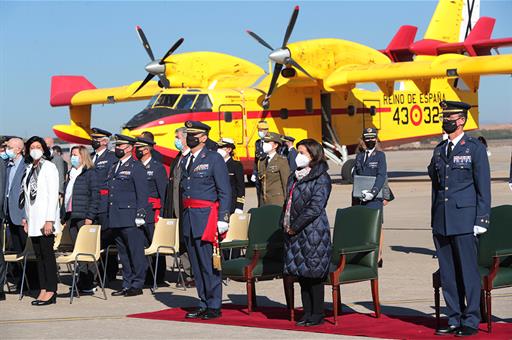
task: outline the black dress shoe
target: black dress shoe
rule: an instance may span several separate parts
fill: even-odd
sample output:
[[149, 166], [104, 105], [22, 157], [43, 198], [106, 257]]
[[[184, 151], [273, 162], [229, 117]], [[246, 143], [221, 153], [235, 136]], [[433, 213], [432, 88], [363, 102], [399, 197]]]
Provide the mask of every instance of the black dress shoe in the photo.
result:
[[321, 325], [324, 323], [324, 319], [322, 318], [318, 320], [311, 320], [306, 322], [305, 325], [307, 327], [311, 327]]
[[6, 300], [6, 296], [4, 292], [0, 292], [0, 301], [2, 301]]
[[381, 258], [378, 262], [378, 268], [382, 268], [383, 266], [383, 261]]
[[309, 318], [307, 317], [303, 317], [301, 320], [296, 322], [295, 325], [298, 326], [305, 326], [308, 321], [309, 323]]
[[204, 320], [207, 320], [214, 319], [218, 318], [222, 316], [221, 310], [219, 309], [212, 309], [208, 308], [204, 314], [200, 317]]
[[51, 298], [45, 301], [41, 300], [37, 300], [33, 301], [32, 305], [37, 306], [43, 306], [47, 305], [56, 304], [56, 299], [57, 295], [58, 294], [54, 293]]
[[202, 318], [203, 314], [207, 313], [206, 312], [206, 308], [199, 308], [195, 310], [186, 314], [185, 317], [186, 318], [191, 319], [195, 319]]
[[143, 294], [143, 290], [140, 288], [131, 288], [127, 290], [125, 294], [125, 297], [128, 297], [141, 295]]
[[455, 336], [458, 337], [472, 336], [477, 334], [478, 333], [478, 329], [466, 326], [462, 326], [455, 332]]
[[441, 328], [436, 330], [435, 335], [441, 335], [439, 336], [448, 335], [454, 335], [459, 329], [459, 327], [452, 325], [449, 326], [445, 328]]
[[114, 296], [125, 296], [127, 291], [129, 290], [127, 288], [123, 288], [123, 289], [116, 291], [112, 292], [111, 295]]

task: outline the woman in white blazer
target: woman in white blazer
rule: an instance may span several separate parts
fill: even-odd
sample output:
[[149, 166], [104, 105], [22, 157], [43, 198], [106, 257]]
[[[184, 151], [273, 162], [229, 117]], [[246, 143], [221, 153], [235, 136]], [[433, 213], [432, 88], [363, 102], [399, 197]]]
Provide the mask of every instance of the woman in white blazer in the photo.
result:
[[23, 181], [24, 194], [20, 198], [20, 205], [24, 205], [26, 217], [22, 222], [25, 230], [30, 238], [36, 255], [38, 272], [41, 291], [36, 300], [32, 301], [32, 305], [41, 306], [56, 303], [57, 281], [57, 268], [54, 250], [53, 250], [55, 235], [61, 228], [59, 220], [59, 177], [57, 168], [50, 160], [50, 152], [44, 140], [37, 136], [29, 138], [25, 145], [25, 153], [28, 166]]

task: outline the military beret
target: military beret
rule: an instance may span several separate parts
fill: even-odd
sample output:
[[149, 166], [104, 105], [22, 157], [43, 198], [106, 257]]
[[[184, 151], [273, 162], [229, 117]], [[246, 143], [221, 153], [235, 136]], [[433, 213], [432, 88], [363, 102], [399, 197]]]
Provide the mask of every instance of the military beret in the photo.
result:
[[368, 127], [370, 128], [365, 128], [362, 133], [363, 139], [372, 139], [377, 137], [377, 130], [376, 128]]
[[154, 146], [156, 143], [148, 138], [138, 137], [137, 139], [136, 137], [136, 142], [135, 146], [138, 147]]
[[93, 138], [98, 138], [109, 137], [113, 134], [109, 132], [109, 131], [98, 128], [92, 128], [92, 133], [89, 135]]
[[219, 147], [232, 147], [230, 148], [235, 149], [235, 144], [233, 139], [229, 138], [221, 138], [221, 140], [217, 143]]
[[207, 133], [209, 132], [211, 128], [210, 126], [199, 121], [193, 121], [189, 120], [185, 122], [186, 132], [191, 134], [198, 133]]
[[125, 144], [135, 145], [137, 143], [137, 139], [134, 138], [129, 136], [118, 134], [116, 134], [115, 137], [115, 143], [116, 145]]
[[295, 140], [295, 138], [294, 137], [282, 135], [281, 138], [282, 141], [285, 142], [294, 142]]
[[258, 130], [259, 129], [263, 129], [261, 130], [265, 129], [268, 130], [269, 128], [269, 126], [267, 122], [265, 121], [259, 121], [257, 125]]
[[263, 136], [263, 141], [266, 142], [272, 142], [270, 141], [281, 144], [282, 143], [281, 136], [280, 134], [272, 132], [269, 132], [264, 138]]
[[443, 115], [446, 116], [457, 113], [460, 113], [467, 114], [467, 110], [471, 109], [471, 105], [463, 102], [453, 101], [440, 101], [440, 106], [443, 110]]

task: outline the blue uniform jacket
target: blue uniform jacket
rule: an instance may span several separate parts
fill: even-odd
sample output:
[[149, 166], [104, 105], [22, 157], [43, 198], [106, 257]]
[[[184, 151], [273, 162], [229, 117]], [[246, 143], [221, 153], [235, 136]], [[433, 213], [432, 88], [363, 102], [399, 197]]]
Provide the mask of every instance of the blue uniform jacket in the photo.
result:
[[[96, 173], [96, 178], [100, 192], [104, 191], [108, 189], [107, 178], [108, 172], [112, 165], [118, 161], [117, 157], [115, 155], [113, 151], [105, 150], [101, 156], [97, 158], [94, 164]], [[106, 213], [108, 209], [108, 195], [100, 195], [100, 201], [98, 207], [98, 213]], [[92, 160], [95, 154], [94, 152], [90, 155]]]
[[[371, 176], [376, 178], [373, 186], [371, 192], [375, 197], [380, 192], [387, 178], [387, 167], [386, 158], [384, 152], [378, 150], [374, 150], [365, 162], [364, 160], [365, 156], [365, 152], [361, 152], [356, 155], [354, 170], [354, 173], [361, 176]], [[367, 206], [377, 208], [382, 208], [382, 198], [374, 198], [373, 200], [364, 204]]]
[[[152, 157], [146, 166], [145, 166], [147, 182], [148, 182], [149, 197], [153, 198], [157, 198], [161, 200], [161, 206], [163, 206], [165, 198], [166, 193], [167, 179], [167, 174], [165, 168], [162, 163], [153, 158]], [[146, 220], [149, 224], [150, 223], [154, 222], [154, 212], [151, 205]]]
[[[227, 167], [223, 158], [217, 152], [213, 152], [204, 147], [194, 161], [192, 166], [191, 173], [187, 173], [186, 167], [191, 153], [181, 162], [182, 170], [182, 178], [180, 184], [183, 199], [194, 199], [205, 200], [213, 202], [219, 201], [218, 221], [229, 222], [232, 194]], [[197, 208], [191, 214], [191, 209], [186, 209], [183, 214], [183, 236], [201, 237], [206, 226], [210, 210], [209, 208]]]
[[475, 225], [485, 228], [489, 226], [491, 200], [490, 177], [490, 169], [485, 146], [476, 139], [464, 135], [453, 149], [449, 160], [446, 156], [446, 149], [448, 141], [444, 141], [437, 145], [427, 171], [432, 181], [432, 212], [431, 225], [434, 233], [447, 236], [454, 235], [472, 233]]
[[108, 206], [109, 226], [112, 228], [135, 227], [135, 218], [147, 215], [148, 199], [148, 187], [145, 170], [141, 163], [130, 157], [124, 164], [120, 165], [119, 169], [116, 173], [117, 164], [119, 161], [113, 164], [109, 171], [107, 178], [108, 191]]

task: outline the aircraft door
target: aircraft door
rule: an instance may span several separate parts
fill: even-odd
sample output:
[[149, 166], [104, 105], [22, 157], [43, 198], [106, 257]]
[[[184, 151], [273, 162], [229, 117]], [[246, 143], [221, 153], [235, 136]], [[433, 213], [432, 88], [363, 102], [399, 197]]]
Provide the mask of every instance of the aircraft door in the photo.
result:
[[381, 129], [381, 121], [380, 104], [380, 100], [364, 100], [363, 103], [362, 113], [363, 115], [363, 128], [374, 127], [379, 130]]
[[243, 145], [244, 141], [244, 118], [244, 109], [242, 105], [238, 104], [224, 104], [219, 106], [219, 113], [218, 117], [219, 125], [219, 132], [220, 138], [232, 138], [234, 141], [237, 147]]

